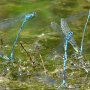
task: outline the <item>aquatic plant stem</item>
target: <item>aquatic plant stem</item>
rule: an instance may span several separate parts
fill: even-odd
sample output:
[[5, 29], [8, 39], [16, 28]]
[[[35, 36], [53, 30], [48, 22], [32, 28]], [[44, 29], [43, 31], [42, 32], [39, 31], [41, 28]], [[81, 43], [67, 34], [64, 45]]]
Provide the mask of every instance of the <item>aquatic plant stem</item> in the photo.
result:
[[90, 17], [90, 9], [89, 12], [86, 23], [84, 29], [82, 36], [81, 46], [80, 51], [80, 55], [82, 55], [83, 50], [84, 38], [87, 27], [88, 22]]
[[43, 55], [39, 54], [40, 59], [42, 63], [43, 68], [45, 72], [45, 75], [47, 75], [47, 71], [45, 67], [44, 62], [42, 58], [42, 56]]

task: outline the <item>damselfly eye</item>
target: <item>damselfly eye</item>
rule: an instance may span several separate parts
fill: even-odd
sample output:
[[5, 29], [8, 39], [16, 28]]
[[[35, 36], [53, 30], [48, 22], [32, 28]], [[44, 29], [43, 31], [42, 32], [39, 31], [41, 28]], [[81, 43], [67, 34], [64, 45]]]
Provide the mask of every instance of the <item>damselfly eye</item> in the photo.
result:
[[71, 35], [73, 35], [73, 32], [71, 32]]
[[70, 35], [73, 35], [73, 32], [69, 32]]
[[68, 33], [71, 34], [71, 32]]

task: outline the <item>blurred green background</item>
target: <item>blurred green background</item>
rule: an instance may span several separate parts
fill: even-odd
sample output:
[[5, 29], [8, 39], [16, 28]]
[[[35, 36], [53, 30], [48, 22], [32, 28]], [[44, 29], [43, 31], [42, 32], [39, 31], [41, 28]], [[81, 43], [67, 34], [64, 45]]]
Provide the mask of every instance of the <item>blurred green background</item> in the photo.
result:
[[[51, 33], [51, 35], [45, 39], [40, 40], [40, 42], [44, 47], [44, 48], [41, 52], [44, 58], [50, 53], [50, 49], [51, 50], [57, 46], [58, 46], [59, 43], [63, 43], [59, 41], [62, 40], [59, 38], [58, 33], [57, 33], [53, 35], [53, 31], [54, 32], [50, 27], [50, 23], [53, 21], [55, 21], [59, 23], [61, 18], [63, 17], [64, 18], [71, 16], [77, 15], [77, 18], [73, 19], [74, 18], [69, 19], [72, 21], [68, 22], [68, 23], [71, 29], [74, 33], [74, 37], [77, 42], [77, 43], [80, 48], [80, 42], [82, 37], [82, 33], [84, 28], [90, 7], [90, 1], [88, 0], [0, 0], [0, 20], [1, 22], [6, 21], [3, 19], [12, 18], [14, 19], [14, 22], [17, 17], [21, 17], [25, 15], [26, 14], [33, 12], [37, 12], [37, 16], [27, 22], [24, 26], [23, 31], [22, 31], [17, 45], [15, 49], [15, 58], [20, 58], [24, 60], [26, 59], [26, 55], [20, 51], [23, 49], [20, 46], [20, 41], [22, 41], [23, 42], [26, 49], [28, 50], [31, 44], [38, 40], [37, 36], [43, 34], [41, 33], [48, 34], [46, 33]], [[0, 32], [0, 38], [1, 42], [3, 39], [3, 46], [9, 46], [6, 48], [2, 48], [2, 41], [1, 44], [1, 53], [2, 51], [5, 55], [9, 55], [10, 51], [11, 53], [12, 46], [18, 31], [21, 25], [24, 18], [23, 18], [19, 20], [16, 23], [10, 27], [1, 29]], [[89, 62], [90, 60], [90, 32], [89, 34], [90, 21], [89, 21], [87, 29], [85, 36], [84, 45], [84, 51], [83, 53], [86, 57]], [[46, 87], [42, 88], [42, 85], [36, 83], [35, 86], [32, 82], [32, 89], [19, 89], [22, 90], [55, 90], [53, 89], [47, 89]], [[51, 72], [52, 70], [52, 68], [54, 68], [49, 66], [53, 64], [51, 63], [50, 63], [47, 65], [48, 71], [50, 68]], [[82, 85], [80, 90], [90, 90], [85, 87], [85, 89], [82, 88], [85, 86], [85, 82], [84, 85]], [[70, 46], [69, 52], [72, 53], [73, 50]], [[13, 89], [15, 85], [10, 84], [12, 88], [13, 86]], [[81, 18], [77, 20], [78, 16], [79, 17], [82, 16]], [[90, 88], [90, 84], [86, 86], [89, 86]], [[79, 15], [76, 14], [80, 13], [79, 14]], [[37, 86], [39, 85], [40, 87]], [[19, 88], [21, 88], [20, 86]], [[14, 90], [16, 90], [15, 88]], [[89, 78], [90, 80], [90, 77]]]
[[[51, 21], [55, 21], [59, 23], [61, 18], [62, 17], [66, 17], [75, 15], [79, 13], [82, 13], [79, 15], [85, 14], [80, 18], [82, 19], [76, 20], [74, 18], [70, 24], [69, 22], [71, 30], [74, 32], [74, 37], [75, 37], [78, 44], [80, 47], [80, 42], [85, 23], [86, 23], [86, 19], [88, 14], [88, 11], [90, 7], [90, 2], [87, 0], [67, 0], [69, 1], [65, 0], [33, 0], [15, 0], [2, 0], [4, 1], [0, 1], [0, 20], [2, 23], [3, 19], [11, 18], [15, 18], [19, 16], [22, 16], [28, 13], [35, 12], [37, 12], [37, 16], [31, 20], [28, 20], [27, 24], [26, 24], [22, 33], [21, 34], [21, 40], [29, 42], [31, 38], [29, 38], [35, 36], [33, 35], [38, 35], [42, 33], [52, 32], [52, 28], [51, 30], [50, 25]], [[5, 43], [10, 43], [12, 46], [13, 40], [14, 40], [17, 33], [13, 33], [18, 31], [20, 26], [22, 22], [24, 17], [23, 16], [22, 20], [18, 20], [18, 22], [16, 24], [9, 28], [5, 28], [5, 30], [0, 30], [1, 35], [0, 36], [2, 38], [6, 38], [4, 39]], [[84, 47], [90, 49], [89, 44], [90, 44], [89, 39], [89, 27], [90, 23], [88, 23], [88, 24], [86, 35], [86, 39], [85, 41], [86, 47]], [[79, 17], [81, 16], [77, 16], [77, 18]], [[87, 46], [88, 44], [88, 47]]]

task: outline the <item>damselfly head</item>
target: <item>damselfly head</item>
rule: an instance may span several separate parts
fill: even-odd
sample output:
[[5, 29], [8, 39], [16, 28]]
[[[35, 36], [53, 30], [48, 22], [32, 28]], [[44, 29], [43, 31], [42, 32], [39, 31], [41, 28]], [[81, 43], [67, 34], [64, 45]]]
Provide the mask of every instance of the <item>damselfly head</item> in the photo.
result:
[[71, 32], [67, 33], [71, 36], [73, 35], [73, 32]]
[[68, 32], [66, 36], [66, 40], [70, 40], [73, 35], [73, 32]]
[[26, 20], [31, 18], [35, 16], [36, 16], [36, 12], [33, 12], [30, 14], [25, 15], [25, 18]]

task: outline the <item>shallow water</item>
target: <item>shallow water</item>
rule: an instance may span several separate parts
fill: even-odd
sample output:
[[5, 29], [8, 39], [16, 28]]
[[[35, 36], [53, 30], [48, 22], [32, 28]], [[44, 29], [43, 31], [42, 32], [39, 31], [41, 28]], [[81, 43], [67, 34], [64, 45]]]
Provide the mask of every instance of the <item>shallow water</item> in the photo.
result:
[[[66, 87], [62, 85], [63, 77], [63, 59], [64, 51], [62, 47], [64, 41], [63, 40], [62, 36], [50, 28], [50, 23], [53, 21], [58, 22], [56, 23], [60, 24], [60, 19], [65, 17], [70, 28], [74, 33], [74, 37], [76, 42], [79, 48], [81, 43], [82, 34], [88, 13], [88, 11], [90, 8], [89, 6], [90, 2], [86, 0], [77, 1], [67, 0], [47, 0], [49, 1], [43, 0], [44, 1], [38, 0], [31, 0], [23, 1], [25, 0], [20, 1], [2, 0], [4, 1], [0, 1], [0, 12], [1, 10], [0, 18], [2, 22], [4, 18], [5, 19], [8, 18], [13, 18], [11, 21], [15, 20], [15, 22], [11, 23], [11, 27], [9, 27], [10, 25], [9, 21], [7, 25], [3, 24], [0, 31], [0, 55], [1, 53], [0, 62], [0, 90], [18, 90], [16, 89], [23, 90], [57, 90], [55, 89], [62, 90], [89, 90], [90, 88], [90, 60], [89, 43], [90, 45], [89, 38], [90, 38], [89, 31], [90, 21], [89, 21], [85, 36], [84, 42], [83, 57], [81, 57], [78, 61], [78, 56], [74, 57], [74, 51], [72, 47], [69, 43], [68, 50], [68, 57], [66, 73]], [[8, 57], [10, 54], [14, 40], [21, 25], [23, 20], [23, 17], [20, 21], [14, 18], [16, 17], [22, 16], [29, 12], [34, 12], [32, 11], [36, 11], [38, 15], [30, 21], [27, 22], [24, 26], [17, 44], [15, 47], [14, 60], [14, 62], [10, 62], [8, 61]]]

